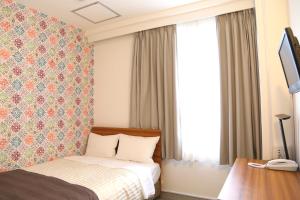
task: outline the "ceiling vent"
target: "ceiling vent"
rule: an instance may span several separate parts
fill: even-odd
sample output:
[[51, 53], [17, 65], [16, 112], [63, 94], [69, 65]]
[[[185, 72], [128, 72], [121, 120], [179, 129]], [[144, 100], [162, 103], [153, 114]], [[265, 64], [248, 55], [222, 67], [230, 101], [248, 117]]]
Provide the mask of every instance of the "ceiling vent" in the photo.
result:
[[71, 11], [74, 13], [85, 19], [94, 24], [96, 24], [121, 16], [121, 15], [112, 9], [102, 3], [98, 1], [93, 3], [92, 3], [76, 9]]

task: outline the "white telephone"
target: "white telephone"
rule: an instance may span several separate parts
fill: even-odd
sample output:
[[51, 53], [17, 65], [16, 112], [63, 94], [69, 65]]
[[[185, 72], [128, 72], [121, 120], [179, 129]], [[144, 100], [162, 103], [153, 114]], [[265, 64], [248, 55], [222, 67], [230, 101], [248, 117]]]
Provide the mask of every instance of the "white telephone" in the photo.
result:
[[274, 170], [292, 171], [297, 171], [298, 167], [298, 165], [295, 161], [291, 160], [283, 159], [277, 159], [269, 161], [265, 164], [252, 163], [248, 163], [249, 166], [259, 168], [266, 168]]

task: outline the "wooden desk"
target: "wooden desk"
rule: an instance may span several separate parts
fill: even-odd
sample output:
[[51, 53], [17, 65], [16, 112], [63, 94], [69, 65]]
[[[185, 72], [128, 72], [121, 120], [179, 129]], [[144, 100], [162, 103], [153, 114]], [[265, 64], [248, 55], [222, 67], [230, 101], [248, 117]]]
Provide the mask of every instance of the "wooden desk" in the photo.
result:
[[247, 164], [248, 162], [265, 163], [265, 161], [242, 159], [237, 159], [234, 164], [230, 172], [220, 193], [218, 198], [224, 200], [295, 200], [300, 199], [300, 172], [294, 172], [278, 171], [266, 169], [262, 169], [250, 167]]

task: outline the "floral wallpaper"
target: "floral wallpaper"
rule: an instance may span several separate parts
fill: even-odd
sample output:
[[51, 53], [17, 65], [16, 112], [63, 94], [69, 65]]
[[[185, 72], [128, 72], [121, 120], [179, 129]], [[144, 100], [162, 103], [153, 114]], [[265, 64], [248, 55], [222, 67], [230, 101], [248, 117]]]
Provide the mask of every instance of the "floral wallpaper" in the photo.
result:
[[28, 8], [11, 0], [0, 0], [0, 7], [0, 171], [9, 170], [44, 162], [55, 158], [73, 154], [79, 154], [83, 153], [90, 127], [93, 122], [93, 98], [93, 47], [89, 45], [81, 30], [66, 24], [53, 17], [48, 16], [34, 9]]

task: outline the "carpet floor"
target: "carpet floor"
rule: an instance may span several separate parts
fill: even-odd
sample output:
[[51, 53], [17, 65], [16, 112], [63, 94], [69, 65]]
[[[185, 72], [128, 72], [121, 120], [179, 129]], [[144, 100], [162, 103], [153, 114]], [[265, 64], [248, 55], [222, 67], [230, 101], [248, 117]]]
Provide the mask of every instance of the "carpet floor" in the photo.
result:
[[160, 198], [156, 200], [208, 200], [206, 199], [191, 197], [183, 195], [176, 194], [172, 193], [165, 192], [161, 192]]

